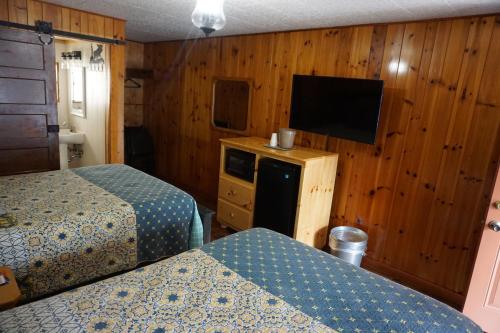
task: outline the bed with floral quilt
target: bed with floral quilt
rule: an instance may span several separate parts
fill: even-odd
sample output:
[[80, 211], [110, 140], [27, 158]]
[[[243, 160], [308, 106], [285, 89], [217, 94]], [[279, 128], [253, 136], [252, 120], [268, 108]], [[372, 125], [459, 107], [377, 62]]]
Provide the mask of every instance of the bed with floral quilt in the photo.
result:
[[482, 332], [478, 326], [459, 312], [431, 298], [340, 260], [328, 254], [266, 229], [257, 228], [238, 233], [176, 256], [118, 276], [0, 313], [0, 326], [7, 332], [49, 331], [54, 332], [244, 332], [424, 332]]
[[140, 263], [171, 256], [201, 246], [203, 241], [203, 229], [194, 199], [180, 189], [125, 165], [102, 165], [96, 166], [4, 177], [0, 177], [0, 208], [10, 215], [16, 225], [0, 229], [0, 266], [8, 266], [12, 268], [20, 284], [24, 298], [29, 299], [65, 289], [107, 275], [136, 267]]

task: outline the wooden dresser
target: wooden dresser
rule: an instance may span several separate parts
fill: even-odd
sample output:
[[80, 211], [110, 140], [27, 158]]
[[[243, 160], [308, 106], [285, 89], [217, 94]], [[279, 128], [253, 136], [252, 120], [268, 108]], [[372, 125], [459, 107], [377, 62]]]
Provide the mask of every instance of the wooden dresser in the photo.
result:
[[[237, 230], [243, 230], [253, 227], [253, 221], [255, 196], [258, 179], [258, 167], [260, 158], [271, 158], [301, 166], [301, 172], [294, 232], [294, 238], [304, 243], [318, 248], [322, 248], [326, 244], [338, 157], [338, 154], [294, 146], [293, 150], [285, 151], [264, 147], [270, 140], [254, 137], [240, 137], [242, 138], [221, 139], [221, 150], [217, 216], [218, 222]], [[253, 182], [249, 182], [225, 173], [225, 156], [227, 148], [233, 148], [255, 154], [256, 156]]]

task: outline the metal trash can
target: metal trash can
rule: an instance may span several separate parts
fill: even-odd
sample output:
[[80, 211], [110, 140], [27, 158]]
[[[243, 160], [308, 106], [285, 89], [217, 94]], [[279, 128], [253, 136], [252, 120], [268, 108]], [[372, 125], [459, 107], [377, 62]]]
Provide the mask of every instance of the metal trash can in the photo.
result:
[[365, 254], [365, 251], [367, 247], [368, 235], [363, 231], [353, 227], [343, 226], [333, 228], [330, 232], [329, 241], [330, 250], [331, 254], [345, 261], [357, 266], [360, 266], [362, 258]]

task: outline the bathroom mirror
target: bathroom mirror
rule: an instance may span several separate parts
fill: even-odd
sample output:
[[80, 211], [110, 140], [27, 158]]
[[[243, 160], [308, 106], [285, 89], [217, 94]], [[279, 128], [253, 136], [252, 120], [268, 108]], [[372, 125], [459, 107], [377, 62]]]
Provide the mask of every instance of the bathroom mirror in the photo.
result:
[[213, 85], [213, 96], [212, 119], [213, 126], [219, 129], [234, 132], [245, 133], [248, 128], [248, 124], [250, 105], [250, 99], [251, 81], [247, 79], [227, 78], [215, 78]]
[[85, 102], [85, 67], [79, 67], [77, 68], [71, 68], [70, 73], [70, 106], [71, 114], [84, 118], [86, 117]]

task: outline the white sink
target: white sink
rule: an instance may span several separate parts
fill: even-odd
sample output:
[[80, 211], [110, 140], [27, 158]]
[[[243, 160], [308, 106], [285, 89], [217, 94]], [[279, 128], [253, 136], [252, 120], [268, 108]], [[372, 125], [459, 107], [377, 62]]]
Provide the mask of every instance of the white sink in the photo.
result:
[[59, 143], [62, 144], [83, 144], [85, 139], [85, 134], [83, 133], [76, 132], [72, 132], [68, 129], [61, 129], [59, 133]]
[[77, 144], [83, 144], [85, 139], [85, 133], [73, 132], [69, 129], [60, 129], [59, 136], [59, 140], [60, 162], [60, 169], [67, 169], [68, 167], [69, 154], [68, 151], [68, 145]]

